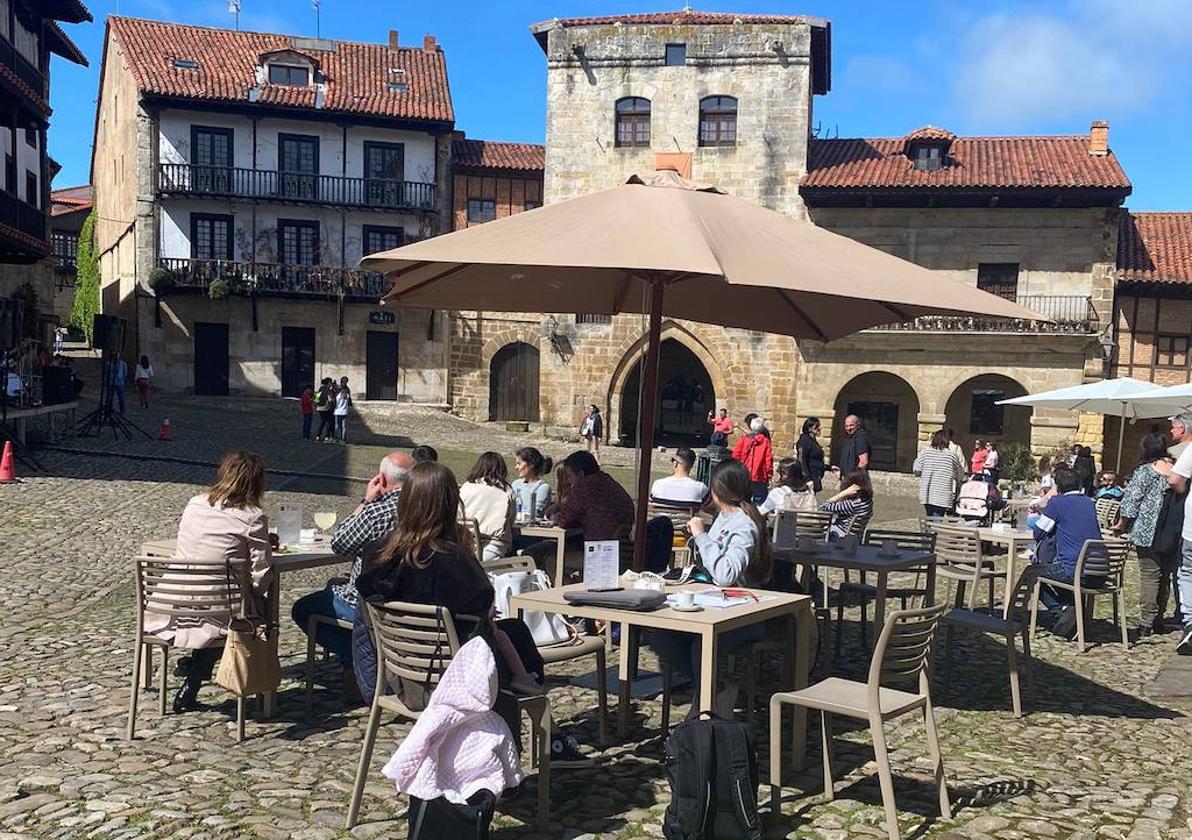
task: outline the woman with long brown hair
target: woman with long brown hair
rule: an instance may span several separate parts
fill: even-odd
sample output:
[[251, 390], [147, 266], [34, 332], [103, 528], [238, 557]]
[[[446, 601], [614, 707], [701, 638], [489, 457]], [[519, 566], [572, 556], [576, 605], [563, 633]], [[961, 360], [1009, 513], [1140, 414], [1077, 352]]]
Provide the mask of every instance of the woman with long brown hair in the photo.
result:
[[[693, 517], [688, 524], [701, 564], [718, 587], [742, 586], [763, 588], [769, 585], [773, 568], [769, 536], [764, 520], [752, 500], [752, 484], [749, 471], [739, 460], [726, 460], [719, 463], [712, 472], [710, 489], [717, 516], [710, 529], [700, 517]], [[699, 686], [702, 648], [700, 637], [675, 631], [653, 631], [650, 643], [659, 656], [677, 672], [691, 677], [694, 685]], [[764, 633], [764, 624], [755, 623], [721, 634], [719, 648], [721, 655], [726, 655], [736, 647], [761, 639]], [[725, 694], [718, 694], [716, 711], [730, 716], [737, 686], [730, 685]], [[691, 715], [699, 714], [698, 703], [692, 703]]]
[[[224, 454], [220, 461], [215, 482], [208, 490], [189, 499], [180, 521], [174, 559], [181, 566], [247, 561], [254, 590], [260, 595], [267, 590], [272, 567], [267, 518], [260, 506], [266, 487], [265, 466], [258, 454], [235, 449]], [[144, 617], [144, 629], [172, 641], [173, 646], [192, 649], [191, 655], [180, 659], [179, 666], [186, 678], [173, 701], [174, 712], [191, 711], [197, 704], [197, 696], [203, 682], [210, 680], [212, 671], [222, 652], [229, 615], [213, 615], [208, 619], [173, 619], [165, 615], [149, 612]]]
[[[377, 602], [400, 601], [445, 607], [464, 633], [473, 630], [492, 644], [504, 684], [526, 693], [541, 689], [543, 663], [527, 627], [515, 618], [492, 623], [495, 595], [492, 584], [477, 560], [469, 528], [458, 518], [460, 498], [454, 473], [442, 464], [427, 461], [413, 466], [404, 484], [398, 505], [395, 531], [368, 560], [356, 584], [361, 599]], [[354, 662], [361, 691], [369, 697], [375, 687], [375, 671], [369, 674], [369, 666], [375, 662], [375, 649], [361, 657], [361, 629], [354, 629]], [[458, 616], [479, 617], [480, 625], [475, 627]]]
[[477, 521], [482, 544], [478, 549], [481, 559], [486, 561], [498, 559], [511, 554], [514, 520], [516, 511], [514, 497], [511, 492], [505, 459], [497, 452], [489, 451], [481, 454], [464, 484], [460, 488], [461, 509], [464, 516]]

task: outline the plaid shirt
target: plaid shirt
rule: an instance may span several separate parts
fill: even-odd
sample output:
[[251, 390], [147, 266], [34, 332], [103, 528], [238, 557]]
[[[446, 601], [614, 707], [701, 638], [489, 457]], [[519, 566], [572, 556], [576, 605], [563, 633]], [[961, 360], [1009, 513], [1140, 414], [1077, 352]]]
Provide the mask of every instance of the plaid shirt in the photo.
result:
[[359, 514], [346, 517], [337, 527], [331, 543], [332, 550], [338, 555], [355, 555], [347, 582], [332, 585], [332, 593], [352, 606], [358, 603], [356, 580], [362, 570], [363, 558], [360, 554], [361, 549], [373, 541], [387, 535], [392, 529], [396, 520], [398, 500], [401, 492], [399, 488], [365, 504]]

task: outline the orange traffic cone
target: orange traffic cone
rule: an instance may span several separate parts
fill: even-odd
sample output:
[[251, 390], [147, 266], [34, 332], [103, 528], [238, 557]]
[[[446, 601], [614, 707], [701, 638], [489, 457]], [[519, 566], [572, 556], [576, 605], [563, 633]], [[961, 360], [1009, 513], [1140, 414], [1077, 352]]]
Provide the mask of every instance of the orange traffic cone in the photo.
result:
[[172, 428], [169, 418], [165, 418], [161, 426], [159, 433], [159, 439], [165, 441], [172, 441], [173, 437]]
[[0, 456], [0, 484], [17, 483], [20, 481], [15, 477], [12, 441], [6, 441], [4, 447], [2, 456]]

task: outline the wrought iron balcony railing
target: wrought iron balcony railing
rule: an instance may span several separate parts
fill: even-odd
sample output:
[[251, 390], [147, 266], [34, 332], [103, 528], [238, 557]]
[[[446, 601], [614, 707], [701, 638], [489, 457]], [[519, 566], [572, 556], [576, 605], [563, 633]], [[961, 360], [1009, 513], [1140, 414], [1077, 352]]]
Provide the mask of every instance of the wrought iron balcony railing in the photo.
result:
[[163, 163], [158, 165], [158, 192], [165, 194], [238, 198], [394, 210], [431, 211], [435, 210], [436, 184], [430, 183], [385, 179], [336, 176], [241, 168], [170, 163]]
[[260, 296], [284, 296], [338, 298], [341, 294], [347, 301], [376, 301], [388, 290], [383, 274], [339, 267], [311, 265], [286, 265], [274, 263], [172, 258], [161, 258], [152, 284], [158, 292], [173, 289], [209, 292], [213, 281], [222, 281], [227, 294], [252, 294]]
[[1096, 334], [1101, 326], [1090, 297], [1066, 295], [1018, 295], [1015, 302], [1050, 319], [1046, 321], [1026, 319], [1004, 319], [974, 316], [954, 316], [934, 315], [922, 316], [912, 321], [874, 327], [871, 331], [970, 332], [1057, 334]]

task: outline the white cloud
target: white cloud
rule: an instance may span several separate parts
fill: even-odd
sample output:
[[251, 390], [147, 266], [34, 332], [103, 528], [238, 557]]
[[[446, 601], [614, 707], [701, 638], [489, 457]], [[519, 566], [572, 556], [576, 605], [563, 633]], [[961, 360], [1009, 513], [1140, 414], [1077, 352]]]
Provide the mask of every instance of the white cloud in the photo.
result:
[[1170, 78], [1173, 61], [1183, 63], [1182, 45], [1192, 42], [1192, 4], [1184, 0], [1152, 0], [1136, 5], [1107, 0], [1086, 0], [1057, 14], [997, 13], [978, 19], [959, 42], [962, 51], [953, 85], [958, 104], [974, 124], [1005, 128], [1041, 120], [1062, 120], [1077, 117], [1103, 117], [1147, 106]]

